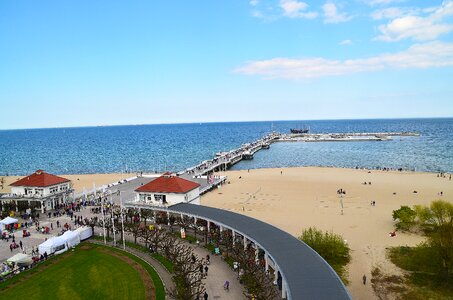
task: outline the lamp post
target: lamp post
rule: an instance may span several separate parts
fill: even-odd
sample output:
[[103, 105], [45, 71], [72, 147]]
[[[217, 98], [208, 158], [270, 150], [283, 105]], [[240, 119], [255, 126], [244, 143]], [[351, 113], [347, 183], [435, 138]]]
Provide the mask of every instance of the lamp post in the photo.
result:
[[103, 234], [104, 240], [104, 244], [106, 244], [106, 237], [105, 220], [104, 203], [104, 197], [101, 197], [101, 204], [102, 218]]
[[123, 247], [124, 251], [125, 249], [125, 240], [124, 223], [124, 214], [123, 209], [124, 209], [122, 200], [121, 191], [120, 193], [120, 207], [121, 215], [122, 231]]

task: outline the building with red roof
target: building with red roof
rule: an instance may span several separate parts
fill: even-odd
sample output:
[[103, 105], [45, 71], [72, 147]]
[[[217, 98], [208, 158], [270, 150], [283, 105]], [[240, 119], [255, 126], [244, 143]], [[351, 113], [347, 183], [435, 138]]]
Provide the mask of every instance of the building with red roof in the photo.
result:
[[179, 203], [186, 203], [199, 204], [200, 192], [199, 190], [200, 184], [178, 177], [168, 172], [146, 184], [139, 187], [135, 190], [136, 194], [136, 201], [153, 205], [173, 205]]
[[68, 194], [72, 192], [72, 185], [71, 180], [48, 173], [42, 170], [37, 170], [32, 174], [16, 181], [10, 184], [11, 188], [11, 195], [0, 198], [0, 201], [6, 200], [19, 202], [17, 201], [27, 201], [30, 207], [30, 202], [37, 202], [41, 204], [40, 208], [43, 213], [47, 210], [55, 209], [57, 205], [65, 203], [68, 198]]

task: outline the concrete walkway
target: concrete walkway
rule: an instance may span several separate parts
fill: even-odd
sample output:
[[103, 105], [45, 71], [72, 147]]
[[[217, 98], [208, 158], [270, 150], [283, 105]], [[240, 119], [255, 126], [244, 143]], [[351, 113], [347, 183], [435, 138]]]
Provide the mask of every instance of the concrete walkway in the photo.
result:
[[[210, 254], [210, 263], [208, 266], [208, 274], [204, 281], [209, 298], [207, 299], [235, 299], [233, 300], [247, 299], [243, 293], [243, 286], [239, 282], [237, 275], [222, 258], [220, 255], [211, 254], [206, 248], [199, 246], [191, 246], [196, 255], [202, 258], [206, 258], [206, 255]], [[230, 282], [229, 291], [224, 290], [223, 285], [226, 280]]]

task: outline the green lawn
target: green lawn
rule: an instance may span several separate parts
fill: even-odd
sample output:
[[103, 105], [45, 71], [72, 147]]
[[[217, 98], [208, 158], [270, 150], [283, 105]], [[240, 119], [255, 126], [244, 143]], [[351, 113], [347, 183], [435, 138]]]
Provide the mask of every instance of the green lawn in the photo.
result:
[[139, 263], [148, 271], [155, 285], [157, 299], [164, 299], [164, 292], [162, 283], [153, 269], [144, 262], [137, 258], [124, 252], [102, 246], [86, 243], [72, 251], [62, 254], [33, 269], [19, 275], [0, 284], [0, 290], [1, 298], [30, 299], [144, 299], [145, 295], [144, 284], [138, 272], [130, 264], [115, 256], [111, 255], [113, 251], [118, 254], [123, 255]]

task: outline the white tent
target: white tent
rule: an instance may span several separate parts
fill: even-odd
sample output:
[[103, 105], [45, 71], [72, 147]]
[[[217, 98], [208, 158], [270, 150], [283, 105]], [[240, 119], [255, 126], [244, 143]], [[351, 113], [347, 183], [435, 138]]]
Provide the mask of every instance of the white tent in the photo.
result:
[[27, 266], [33, 263], [32, 257], [26, 254], [18, 253], [7, 260], [8, 263], [14, 263], [18, 265], [19, 266]]
[[18, 222], [18, 220], [14, 218], [12, 218], [8, 216], [9, 217], [3, 218], [5, 219], [0, 220], [0, 224], [1, 230], [4, 230], [6, 225], [10, 225]]
[[7, 216], [9, 217], [7, 217], [0, 221], [1, 224], [8, 225], [13, 224], [18, 222], [18, 220], [14, 218]]
[[88, 226], [84, 226], [77, 228], [75, 231], [79, 233], [80, 239], [80, 240], [84, 240], [90, 238], [93, 234], [92, 228]]
[[58, 237], [54, 237], [50, 238], [46, 241], [38, 246], [39, 254], [44, 254], [46, 251], [48, 255], [54, 253], [58, 254], [67, 251], [66, 240], [65, 238], [61, 236], [56, 236]]
[[68, 230], [60, 237], [63, 237], [66, 241], [67, 247], [70, 248], [71, 248], [79, 244], [80, 242], [80, 237], [78, 232], [74, 231], [70, 231]]

